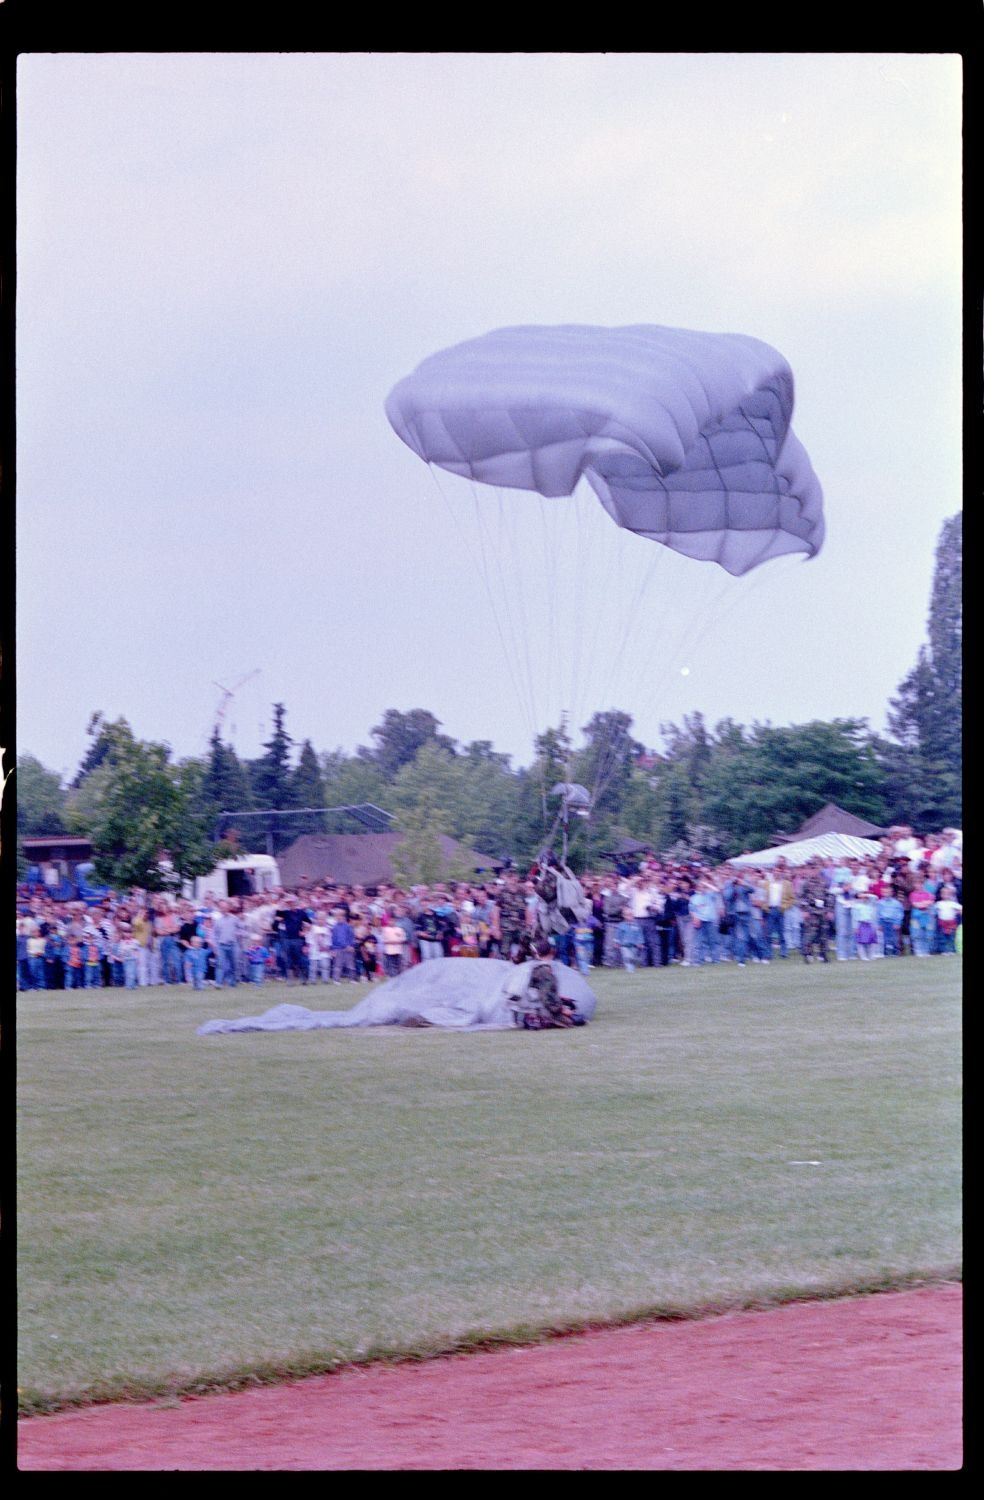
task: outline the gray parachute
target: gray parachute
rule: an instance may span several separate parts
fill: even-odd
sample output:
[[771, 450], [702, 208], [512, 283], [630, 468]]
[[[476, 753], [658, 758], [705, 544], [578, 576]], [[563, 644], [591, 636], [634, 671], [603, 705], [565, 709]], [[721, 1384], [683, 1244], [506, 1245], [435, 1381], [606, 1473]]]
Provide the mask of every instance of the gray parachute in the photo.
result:
[[[462, 1030], [506, 1029], [515, 1025], [516, 997], [521, 994], [534, 964], [515, 965], [504, 960], [453, 958], [426, 961], [379, 986], [348, 1011], [314, 1011], [298, 1005], [281, 1004], [258, 1016], [204, 1022], [197, 1030], [199, 1035], [263, 1031], [307, 1030], [386, 1025], [425, 1025]], [[553, 965], [560, 995], [574, 1003], [577, 1013], [587, 1021], [594, 1016], [598, 1000], [582, 974], [555, 961]]]
[[748, 336], [645, 325], [612, 328], [564, 325], [503, 328], [431, 355], [392, 390], [385, 406], [389, 421], [402, 440], [426, 462], [486, 485], [533, 491], [549, 498], [571, 495], [583, 475], [616, 525], [738, 576], [787, 552], [816, 555], [824, 538], [822, 492], [807, 455], [790, 427], [794, 399], [793, 374], [787, 361], [771, 346]]

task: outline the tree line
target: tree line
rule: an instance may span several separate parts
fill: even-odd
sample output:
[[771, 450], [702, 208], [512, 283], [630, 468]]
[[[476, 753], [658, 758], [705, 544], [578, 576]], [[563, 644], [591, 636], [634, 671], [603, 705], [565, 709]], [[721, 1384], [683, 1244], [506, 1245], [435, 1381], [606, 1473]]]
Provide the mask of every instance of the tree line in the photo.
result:
[[302, 833], [341, 833], [359, 826], [348, 812], [299, 811], [372, 804], [392, 814], [401, 837], [396, 860], [406, 879], [429, 878], [438, 834], [446, 834], [491, 860], [531, 861], [556, 829], [559, 800], [551, 791], [560, 782], [576, 782], [592, 793], [591, 817], [570, 819], [570, 862], [585, 869], [631, 838], [669, 855], [717, 860], [770, 844], [777, 833], [791, 833], [828, 801], [880, 826], [902, 821], [927, 831], [961, 823], [962, 526], [959, 514], [945, 522], [938, 540], [926, 643], [889, 705], [887, 737], [872, 732], [863, 718], [785, 726], [725, 720], [709, 726], [699, 711], [660, 727], [663, 748], [654, 752], [632, 736], [632, 715], [616, 708], [594, 712], [576, 745], [566, 725], [545, 728], [535, 741], [531, 764], [518, 768], [487, 739], [459, 745], [428, 709], [389, 709], [355, 753], [316, 750], [308, 738], [297, 746], [288, 732], [285, 704], [273, 705], [273, 730], [257, 760], [241, 760], [215, 729], [206, 755], [175, 761], [167, 744], [138, 740], [126, 720], [91, 716], [87, 751], [69, 787], [28, 753], [18, 760], [18, 835], [76, 833], [92, 839], [98, 874], [113, 886], [161, 884], [160, 853], [165, 849], [182, 876], [206, 873], [220, 856], [268, 847], [278, 853]]

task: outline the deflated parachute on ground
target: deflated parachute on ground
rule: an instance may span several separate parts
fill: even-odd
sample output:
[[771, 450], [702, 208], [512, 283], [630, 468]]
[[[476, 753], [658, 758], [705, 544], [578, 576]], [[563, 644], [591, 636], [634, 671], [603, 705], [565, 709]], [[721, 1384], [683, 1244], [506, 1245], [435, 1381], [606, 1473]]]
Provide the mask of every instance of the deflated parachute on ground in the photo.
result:
[[571, 495], [583, 474], [616, 524], [694, 558], [715, 562], [737, 577], [775, 556], [797, 552], [815, 556], [823, 541], [822, 491], [805, 451], [792, 432], [793, 376], [779, 352], [755, 338], [645, 325], [611, 328], [572, 326], [503, 328], [432, 355], [392, 390], [386, 404], [387, 417], [400, 437], [425, 461], [484, 484], [535, 491], [548, 498]]
[[[422, 963], [374, 989], [348, 1011], [313, 1011], [297, 1005], [281, 1004], [259, 1016], [207, 1021], [197, 1029], [200, 1035], [261, 1031], [307, 1030], [380, 1025], [427, 1025], [464, 1030], [506, 1029], [515, 1024], [509, 997], [528, 980], [533, 963], [518, 966], [502, 959], [444, 958]], [[586, 980], [580, 973], [554, 961], [560, 995], [573, 1001], [579, 1015], [590, 1021], [598, 1001]]]

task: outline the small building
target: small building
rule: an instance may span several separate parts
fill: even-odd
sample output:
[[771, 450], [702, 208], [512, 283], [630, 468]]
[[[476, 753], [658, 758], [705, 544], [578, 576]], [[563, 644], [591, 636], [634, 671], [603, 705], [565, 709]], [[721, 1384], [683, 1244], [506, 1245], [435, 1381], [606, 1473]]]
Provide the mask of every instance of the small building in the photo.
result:
[[38, 836], [24, 836], [19, 843], [28, 866], [27, 885], [42, 886], [55, 900], [73, 899], [77, 893], [78, 880], [77, 873], [80, 866], [84, 867], [83, 878], [92, 870], [93, 847], [90, 839], [60, 834]]

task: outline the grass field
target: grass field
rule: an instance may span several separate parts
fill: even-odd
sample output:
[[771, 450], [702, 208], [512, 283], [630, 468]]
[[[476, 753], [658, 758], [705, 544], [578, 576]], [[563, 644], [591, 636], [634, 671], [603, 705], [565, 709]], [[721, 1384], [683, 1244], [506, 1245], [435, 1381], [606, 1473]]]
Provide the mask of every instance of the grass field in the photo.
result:
[[80, 1400], [174, 1393], [321, 1370], [379, 1355], [414, 1355], [656, 1313], [676, 1316], [960, 1275], [960, 959], [802, 966], [798, 963], [593, 975], [601, 1004], [592, 1026], [562, 1033], [464, 1033], [391, 1029], [197, 1037], [201, 1020], [253, 1013], [286, 999], [325, 1009], [363, 997], [364, 988], [113, 991], [18, 996], [18, 1142], [19, 1380], [22, 1408], [37, 1411]]

